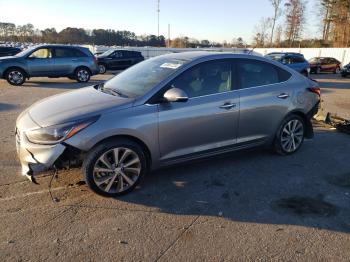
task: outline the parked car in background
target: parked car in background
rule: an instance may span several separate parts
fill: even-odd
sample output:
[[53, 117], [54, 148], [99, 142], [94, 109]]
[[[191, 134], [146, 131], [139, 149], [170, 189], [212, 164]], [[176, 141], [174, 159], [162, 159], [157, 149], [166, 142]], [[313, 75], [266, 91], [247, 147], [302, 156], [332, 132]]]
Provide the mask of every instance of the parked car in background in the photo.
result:
[[113, 69], [111, 70], [125, 69], [140, 62], [144, 60], [144, 58], [141, 53], [141, 52], [136, 51], [122, 50], [117, 50], [111, 49], [102, 54], [98, 56], [97, 57], [99, 68], [99, 70], [100, 74], [104, 74], [107, 70]]
[[310, 70], [310, 65], [306, 59], [304, 58], [303, 54], [297, 53], [292, 53], [274, 52], [266, 55], [265, 57], [279, 62], [297, 71], [307, 77], [309, 76]]
[[33, 77], [68, 77], [76, 80], [79, 82], [88, 82], [91, 76], [100, 72], [97, 64], [97, 60], [87, 48], [77, 46], [55, 45], [40, 45], [23, 51], [14, 56], [0, 58], [0, 77], [5, 79], [12, 85], [22, 85], [26, 79]]
[[331, 72], [335, 74], [336, 74], [340, 73], [341, 67], [341, 61], [340, 63], [337, 59], [329, 57], [314, 57], [309, 60], [310, 66], [310, 72], [313, 73], [319, 74], [325, 72]]
[[205, 52], [186, 52], [159, 56], [142, 62], [126, 70], [104, 83], [47, 98], [29, 108], [20, 115], [16, 123], [16, 137], [18, 152], [22, 167], [22, 174], [30, 177], [53, 166], [61, 168], [73, 165], [83, 167], [83, 173], [88, 186], [96, 193], [107, 196], [117, 196], [131, 191], [149, 170], [228, 152], [262, 146], [274, 149], [278, 154], [287, 155], [297, 152], [303, 144], [304, 138], [313, 138], [313, 128], [310, 120], [317, 111], [320, 100], [320, 90], [317, 83], [278, 63], [258, 56], [240, 54]]
[[11, 56], [15, 55], [22, 51], [20, 48], [4, 46], [0, 46], [0, 57]]
[[341, 76], [344, 77], [348, 77], [346, 76], [350, 75], [350, 63], [346, 65], [341, 69]]

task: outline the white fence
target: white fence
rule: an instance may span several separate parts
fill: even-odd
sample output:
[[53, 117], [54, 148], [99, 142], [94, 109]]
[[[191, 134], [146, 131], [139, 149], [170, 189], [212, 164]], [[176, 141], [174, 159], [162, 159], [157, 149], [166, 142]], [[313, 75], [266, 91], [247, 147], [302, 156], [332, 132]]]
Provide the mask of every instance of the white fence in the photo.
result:
[[[307, 60], [313, 57], [331, 57], [335, 58], [340, 61], [344, 65], [350, 63], [350, 48], [277, 48], [258, 48], [254, 50], [254, 54], [259, 55], [265, 55], [272, 52], [291, 52], [302, 53]], [[110, 48], [131, 50], [136, 51], [140, 51], [145, 58], [148, 58], [164, 54], [171, 53], [185, 52], [194, 51], [212, 51], [223, 52], [242, 53], [246, 53], [250, 51], [248, 49], [232, 48], [167, 48], [145, 47], [118, 47], [96, 46], [86, 46], [94, 53], [99, 52], [103, 52], [109, 50]]]
[[344, 65], [350, 63], [350, 48], [280, 48], [276, 49], [272, 48], [258, 48], [254, 50], [263, 55], [265, 55], [272, 52], [295, 52], [303, 54], [306, 59], [309, 60], [310, 58], [317, 57], [331, 57], [335, 58], [339, 61]]

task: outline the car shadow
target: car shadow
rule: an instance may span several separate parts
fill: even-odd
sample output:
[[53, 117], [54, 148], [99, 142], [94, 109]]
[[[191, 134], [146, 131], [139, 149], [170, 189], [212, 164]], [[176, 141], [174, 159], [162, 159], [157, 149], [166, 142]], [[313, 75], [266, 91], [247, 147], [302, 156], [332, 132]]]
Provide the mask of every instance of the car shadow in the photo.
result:
[[[283, 157], [273, 154], [266, 150], [237, 152], [222, 156], [189, 163], [153, 172], [130, 194], [115, 199], [101, 198], [90, 199], [87, 205], [102, 208], [118, 208], [122, 203], [131, 205], [131, 209], [135, 207], [143, 208], [176, 215], [196, 215], [218, 217], [223, 217], [228, 220], [241, 222], [271, 224], [284, 226], [295, 225], [350, 233], [350, 212], [348, 203], [349, 199], [350, 181], [350, 166], [345, 156], [339, 155], [338, 148], [342, 142], [338, 133], [317, 132], [314, 141], [307, 140], [297, 154]], [[342, 187], [329, 182], [340, 176], [349, 182], [348, 187]]]
[[5, 103], [0, 103], [0, 112], [3, 111], [8, 111], [13, 110], [19, 107], [18, 106], [18, 105], [11, 104]]

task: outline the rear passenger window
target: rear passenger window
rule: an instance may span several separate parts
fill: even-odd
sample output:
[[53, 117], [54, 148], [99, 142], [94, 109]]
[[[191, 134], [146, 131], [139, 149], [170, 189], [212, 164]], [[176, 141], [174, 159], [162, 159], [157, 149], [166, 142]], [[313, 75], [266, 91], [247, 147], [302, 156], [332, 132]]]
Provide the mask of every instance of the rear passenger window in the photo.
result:
[[238, 63], [238, 72], [240, 84], [241, 88], [246, 88], [267, 85], [274, 84], [280, 82], [279, 69], [275, 66], [271, 64], [265, 62], [249, 60], [243, 60]]
[[293, 57], [292, 62], [293, 63], [304, 63], [305, 61], [305, 59], [304, 58], [300, 56], [301, 57], [295, 56], [297, 57]]
[[81, 57], [86, 56], [83, 53], [78, 50], [70, 48], [57, 48], [56, 47], [55, 52], [57, 58], [74, 57]]

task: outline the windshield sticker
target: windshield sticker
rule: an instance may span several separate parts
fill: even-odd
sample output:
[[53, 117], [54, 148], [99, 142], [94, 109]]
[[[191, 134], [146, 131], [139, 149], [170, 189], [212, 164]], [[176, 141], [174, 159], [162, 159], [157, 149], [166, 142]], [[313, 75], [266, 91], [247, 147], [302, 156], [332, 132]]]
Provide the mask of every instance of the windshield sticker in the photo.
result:
[[165, 63], [160, 66], [162, 68], [176, 69], [178, 68], [183, 64], [172, 63]]

